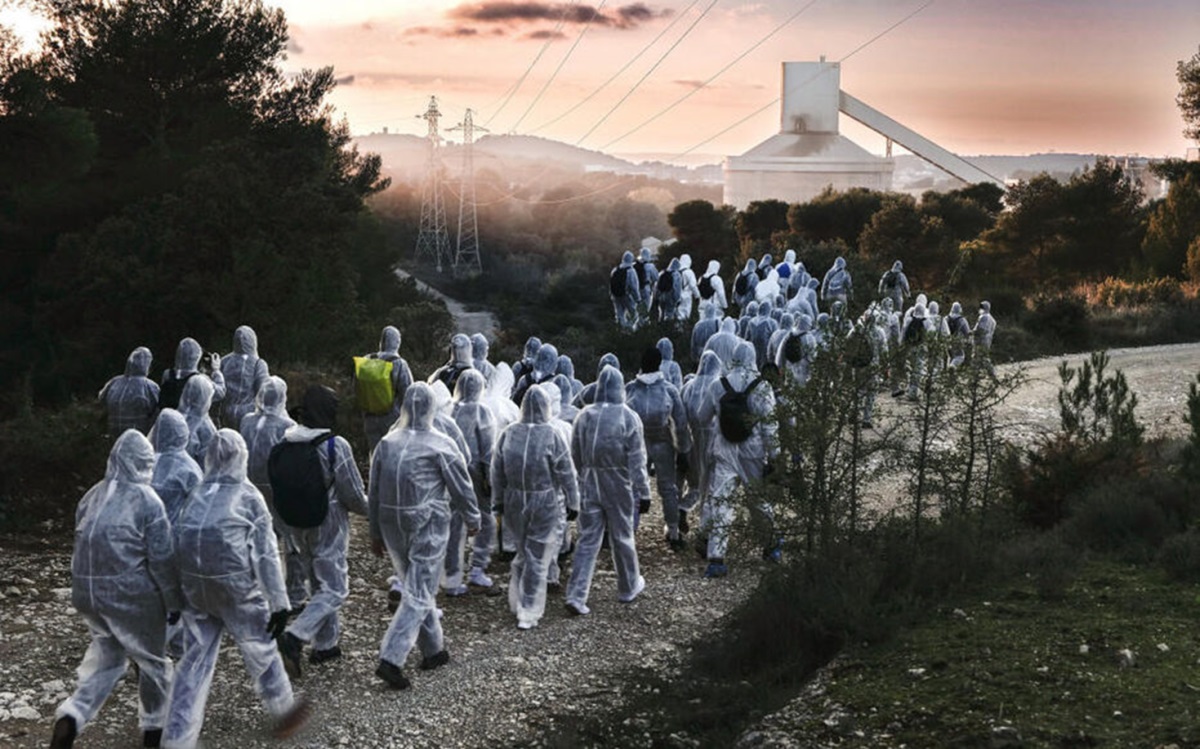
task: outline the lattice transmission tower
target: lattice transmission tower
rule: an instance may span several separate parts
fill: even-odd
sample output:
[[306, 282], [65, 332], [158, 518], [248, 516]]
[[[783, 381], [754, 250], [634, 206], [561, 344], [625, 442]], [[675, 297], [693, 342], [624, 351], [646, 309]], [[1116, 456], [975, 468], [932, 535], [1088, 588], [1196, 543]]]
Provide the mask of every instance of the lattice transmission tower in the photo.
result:
[[420, 224], [415, 253], [417, 263], [431, 259], [439, 273], [451, 261], [445, 207], [442, 192], [442, 178], [439, 154], [441, 139], [438, 122], [441, 115], [437, 105], [436, 97], [432, 97], [425, 114], [417, 116], [426, 120], [428, 126], [427, 137], [427, 156], [425, 180], [423, 185]]
[[481, 272], [481, 262], [478, 238], [477, 208], [473, 161], [473, 147], [474, 135], [476, 131], [488, 132], [487, 129], [473, 123], [473, 111], [467, 108], [463, 122], [446, 131], [463, 131], [463, 163], [460, 178], [458, 229], [453, 266], [456, 274], [465, 275], [477, 274]]

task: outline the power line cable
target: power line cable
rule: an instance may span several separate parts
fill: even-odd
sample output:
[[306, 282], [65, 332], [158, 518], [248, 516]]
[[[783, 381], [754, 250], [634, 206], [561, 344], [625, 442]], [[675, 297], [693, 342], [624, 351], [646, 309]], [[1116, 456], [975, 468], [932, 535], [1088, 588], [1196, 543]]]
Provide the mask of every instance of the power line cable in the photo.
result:
[[484, 127], [489, 126], [498, 114], [505, 108], [551, 44], [560, 32], [562, 27], [565, 23], [568, 12], [579, 0], [573, 0], [573, 2], [563, 4], [561, 13], [557, 23], [552, 32], [548, 35], [546, 40], [522, 75], [518, 79], [508, 90], [504, 96], [504, 100], [496, 111], [492, 113], [484, 124]]

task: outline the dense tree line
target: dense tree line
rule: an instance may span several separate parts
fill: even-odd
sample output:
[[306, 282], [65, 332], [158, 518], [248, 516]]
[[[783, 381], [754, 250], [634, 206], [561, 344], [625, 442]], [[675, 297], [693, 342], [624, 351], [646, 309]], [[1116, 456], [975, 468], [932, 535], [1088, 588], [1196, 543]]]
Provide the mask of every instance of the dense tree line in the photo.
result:
[[284, 14], [253, 0], [65, 0], [46, 6], [53, 24], [35, 54], [21, 55], [9, 35], [0, 46], [0, 314], [4, 322], [0, 386], [18, 396], [0, 414], [35, 401], [57, 400], [104, 381], [137, 343], [152, 346], [158, 367], [171, 366], [175, 344], [185, 334], [225, 352], [232, 329], [244, 322], [258, 329], [266, 352], [277, 360], [318, 360], [361, 347], [371, 314], [382, 314], [395, 302], [388, 243], [363, 201], [386, 186], [377, 157], [356, 152], [345, 124], [334, 122], [325, 99], [335, 83], [330, 67], [287, 77], [281, 67], [288, 39]]

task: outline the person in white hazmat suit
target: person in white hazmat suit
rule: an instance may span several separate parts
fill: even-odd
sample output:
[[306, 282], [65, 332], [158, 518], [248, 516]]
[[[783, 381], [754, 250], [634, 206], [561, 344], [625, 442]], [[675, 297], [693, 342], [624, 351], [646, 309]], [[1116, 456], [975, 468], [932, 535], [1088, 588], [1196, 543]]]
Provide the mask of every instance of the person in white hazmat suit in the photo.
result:
[[801, 387], [808, 383], [811, 366], [817, 351], [817, 341], [811, 330], [811, 319], [806, 315], [799, 315], [794, 321], [788, 336], [782, 341], [776, 353], [775, 363], [785, 382]]
[[[187, 381], [183, 388], [178, 410], [184, 418], [188, 428], [189, 436], [186, 450], [198, 464], [203, 465], [208, 445], [216, 433], [216, 427], [209, 415], [214, 393], [213, 384], [209, 378], [201, 376], [194, 376]], [[150, 438], [152, 443], [156, 441], [156, 436], [152, 428]]]
[[[570, 402], [570, 384], [563, 375], [556, 375], [553, 381], [541, 385], [551, 397], [551, 423], [563, 436], [569, 447], [573, 434], [573, 422], [579, 411]], [[561, 568], [574, 550], [574, 540], [567, 517], [565, 514], [560, 520], [558, 532], [558, 554], [551, 559], [547, 575], [547, 584], [549, 589], [561, 589]], [[565, 502], [565, 496], [560, 492], [560, 498]]]
[[563, 431], [551, 423], [551, 397], [546, 386], [530, 387], [522, 401], [522, 419], [505, 429], [498, 439], [493, 455], [491, 468], [492, 504], [503, 512], [504, 521], [514, 535], [518, 552], [512, 562], [508, 595], [510, 608], [516, 616], [518, 629], [529, 629], [537, 625], [545, 610], [548, 567], [559, 552], [562, 522], [569, 513], [572, 517], [578, 512], [579, 498], [576, 473]]
[[488, 360], [490, 344], [486, 336], [482, 333], [471, 334], [472, 357], [473, 367], [483, 375], [486, 385], [490, 386], [494, 378], [496, 369], [495, 365]]
[[625, 387], [620, 370], [606, 366], [599, 375], [595, 402], [581, 410], [575, 420], [571, 452], [579, 474], [580, 500], [579, 537], [566, 590], [566, 608], [572, 615], [585, 615], [591, 611], [587, 605], [597, 557], [605, 531], [609, 532], [619, 602], [632, 602], [645, 589], [645, 581], [640, 573], [634, 534], [635, 512], [649, 510], [650, 495], [642, 421], [625, 403]]
[[690, 254], [684, 253], [678, 259], [681, 284], [681, 295], [676, 313], [676, 319], [684, 321], [691, 320], [693, 305], [701, 299], [696, 276], [692, 266], [693, 262]]
[[[743, 341], [735, 350], [731, 370], [708, 389], [709, 398], [701, 405], [700, 419], [714, 425], [710, 447], [711, 472], [709, 479], [708, 543], [706, 577], [724, 577], [728, 572], [726, 557], [730, 529], [735, 515], [733, 496], [737, 489], [762, 480], [778, 451], [776, 440], [777, 426], [773, 420], [775, 397], [771, 386], [758, 375], [754, 346]], [[721, 398], [730, 390], [741, 392], [750, 391], [748, 402], [753, 421], [747, 439], [734, 441], [721, 423]], [[778, 546], [770, 546], [764, 553], [778, 559]], [[768, 512], [763, 506], [759, 511]]]
[[333, 432], [336, 422], [339, 403], [336, 393], [329, 387], [314, 384], [306, 390], [298, 417], [301, 423], [290, 428], [283, 435], [283, 443], [306, 443], [315, 445], [328, 500], [327, 514], [321, 524], [312, 528], [289, 527], [287, 534], [312, 589], [308, 602], [289, 624], [279, 640], [279, 649], [291, 676], [296, 679], [301, 673], [301, 656], [304, 643], [311, 645], [310, 662], [317, 664], [341, 658], [339, 612], [349, 594], [348, 556], [350, 529], [350, 513], [365, 516], [367, 512], [364, 484], [349, 442]]
[[[481, 518], [481, 529], [474, 537], [470, 559], [470, 568], [467, 578], [468, 584], [490, 589], [494, 582], [486, 573], [496, 539], [496, 519], [492, 509], [489, 474], [494, 446], [499, 433], [497, 420], [490, 407], [483, 400], [485, 387], [484, 378], [478, 371], [466, 371], [459, 377], [455, 390], [452, 417], [462, 433], [468, 449], [468, 470], [475, 493]], [[461, 558], [466, 548], [465, 523], [458, 514], [452, 523], [447, 555], [457, 555], [458, 565], [447, 564], [447, 568], [461, 569]]]
[[714, 305], [706, 305], [701, 308], [700, 318], [693, 326], [690, 341], [690, 352], [693, 360], [699, 361], [709, 339], [720, 330], [721, 321], [718, 317], [719, 312]]
[[597, 392], [599, 375], [606, 366], [610, 366], [620, 371], [621, 367], [618, 357], [614, 354], [610, 352], [606, 352], [599, 359], [597, 370], [597, 380], [587, 384], [576, 398], [574, 402], [576, 406], [580, 409], [595, 402], [595, 397]]
[[674, 346], [670, 338], [664, 337], [659, 339], [655, 345], [662, 358], [660, 369], [665, 379], [678, 390], [682, 387], [682, 371], [678, 362], [674, 360]]
[[[453, 554], [450, 550], [459, 548], [465, 544], [463, 537], [466, 520], [457, 510], [452, 516], [442, 586], [447, 595], [454, 597], [465, 595], [470, 591], [464, 581], [463, 559], [461, 554]], [[468, 464], [471, 458], [471, 451], [463, 432], [459, 427], [453, 416], [453, 397], [445, 385], [439, 381], [429, 385], [435, 401], [435, 411], [433, 427], [451, 438]], [[396, 580], [397, 585], [403, 581]]]
[[678, 550], [685, 546], [679, 530], [679, 474], [686, 474], [689, 464], [687, 455], [691, 448], [691, 437], [684, 408], [678, 390], [665, 379], [660, 371], [661, 355], [657, 348], [649, 348], [643, 354], [640, 373], [626, 387], [626, 403], [641, 418], [648, 462], [654, 466], [658, 492], [663, 504], [663, 515], [667, 526], [666, 539], [671, 548]]
[[680, 533], [684, 534], [689, 530], [688, 515], [700, 507], [700, 526], [704, 525], [706, 517], [706, 503], [709, 468], [708, 454], [714, 427], [711, 422], [702, 420], [700, 414], [711, 386], [718, 381], [722, 373], [720, 358], [710, 350], [701, 355], [695, 376], [684, 385], [681, 396], [692, 440], [692, 449], [689, 456], [687, 476], [688, 491], [680, 499]]
[[222, 425], [238, 430], [243, 417], [254, 410], [256, 397], [260, 388], [270, 375], [268, 364], [258, 354], [258, 342], [256, 332], [248, 325], [241, 325], [235, 331], [233, 337], [233, 351], [220, 359], [220, 369], [226, 385], [226, 395], [221, 401]]
[[131, 427], [146, 435], [153, 424], [159, 405], [159, 386], [148, 377], [152, 360], [151, 351], [145, 347], [137, 347], [128, 357], [124, 373], [107, 381], [98, 394], [98, 400], [104, 404], [107, 414], [107, 434], [115, 438]]
[[556, 370], [556, 376], [561, 375], [567, 379], [569, 386], [566, 391], [566, 395], [572, 400], [583, 390], [583, 382], [576, 378], [573, 361], [567, 354], [559, 354]]
[[163, 409], [159, 414], [153, 430], [154, 438], [151, 444], [156, 454], [156, 459], [150, 483], [166, 509], [169, 521], [173, 522], [177, 519], [190, 492], [202, 479], [203, 471], [197, 462], [187, 453], [186, 448], [189, 438], [189, 431], [184, 417], [173, 409]]
[[288, 536], [288, 530], [275, 508], [268, 472], [268, 461], [271, 449], [283, 439], [285, 432], [296, 424], [287, 411], [287, 384], [281, 377], [269, 376], [257, 393], [255, 411], [243, 416], [239, 429], [248, 449], [248, 478], [262, 493], [272, 515], [273, 526], [284, 557], [285, 577], [291, 611], [297, 614], [308, 598], [308, 576], [294, 544]]
[[726, 317], [721, 322], [720, 330], [709, 339], [705, 346], [705, 350], [716, 354], [722, 365], [722, 373], [731, 368], [734, 349], [744, 340], [736, 334], [737, 322], [732, 318]]
[[224, 377], [220, 369], [220, 355], [213, 353], [208, 360], [210, 372], [206, 374], [199, 371], [203, 349], [197, 341], [189, 337], [184, 337], [177, 346], [174, 367], [164, 370], [161, 380], [160, 393], [160, 407], [179, 408], [182, 391], [186, 383], [198, 375], [203, 379], [209, 379], [213, 387], [213, 402], [220, 402], [226, 395], [226, 386]]
[[697, 288], [699, 295], [699, 307], [702, 313], [706, 306], [711, 306], [715, 308], [718, 318], [723, 317], [728, 306], [724, 283], [720, 275], [721, 263], [717, 260], [710, 260], [704, 275], [697, 280]]
[[237, 645], [254, 689], [275, 721], [274, 735], [281, 738], [291, 735], [305, 723], [310, 712], [306, 701], [296, 699], [275, 642], [286, 625], [289, 605], [270, 515], [262, 495], [247, 478], [247, 449], [241, 436], [231, 429], [220, 429], [207, 449], [204, 480], [193, 491], [173, 529], [181, 586], [186, 603], [182, 615], [184, 633], [183, 654], [177, 665], [163, 741], [164, 747], [188, 749], [197, 745], [223, 635], [228, 632]]
[[363, 414], [363, 426], [369, 450], [373, 450], [378, 442], [398, 419], [407, 388], [413, 383], [413, 377], [409, 365], [399, 354], [402, 339], [400, 331], [393, 326], [389, 325], [384, 327], [381, 333], [380, 350], [372, 354], [367, 354], [368, 358], [387, 360], [394, 364], [391, 375], [393, 390], [393, 402], [390, 411], [380, 414]]
[[480, 515], [466, 460], [454, 441], [433, 426], [437, 407], [431, 387], [419, 382], [408, 389], [399, 424], [381, 440], [372, 457], [368, 486], [369, 525], [373, 553], [380, 557], [387, 551], [405, 593], [383, 638], [376, 675], [393, 688], [404, 689], [411, 685], [401, 669], [415, 645], [423, 654], [422, 669], [431, 670], [450, 662], [435, 601], [447, 549], [452, 508], [465, 517], [469, 536], [480, 528]]
[[56, 709], [56, 720], [50, 746], [55, 749], [69, 749], [77, 736], [95, 716], [127, 670], [129, 659], [138, 666], [139, 721], [146, 746], [158, 747], [166, 718], [172, 666], [165, 653], [167, 624], [183, 608], [170, 525], [165, 508], [149, 484], [156, 457], [147, 438], [131, 428], [118, 437], [109, 455], [105, 476], [84, 495], [76, 509], [74, 549], [71, 562], [71, 603], [83, 618], [91, 639], [78, 671], [76, 691]]

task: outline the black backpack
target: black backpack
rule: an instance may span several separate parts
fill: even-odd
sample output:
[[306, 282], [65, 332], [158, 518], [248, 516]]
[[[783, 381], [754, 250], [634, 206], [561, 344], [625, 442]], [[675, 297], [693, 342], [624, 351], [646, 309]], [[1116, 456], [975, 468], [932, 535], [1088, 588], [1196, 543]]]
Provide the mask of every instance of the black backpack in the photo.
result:
[[795, 364], [801, 361], [804, 357], [803, 338], [801, 335], [791, 334], [785, 340], [783, 344], [783, 350], [784, 358], [787, 362]]
[[327, 517], [329, 506], [328, 491], [333, 482], [326, 479], [318, 450], [323, 441], [327, 444], [330, 472], [332, 473], [335, 463], [335, 441], [332, 432], [325, 432], [309, 442], [282, 441], [273, 447], [268, 457], [268, 474], [276, 510], [280, 517], [288, 526], [298, 528], [318, 528]]
[[666, 270], [659, 275], [657, 283], [657, 290], [660, 295], [673, 295], [675, 288], [674, 271]]
[[458, 365], [452, 364], [439, 371], [437, 379], [446, 385], [449, 391], [453, 394], [457, 382], [462, 373], [474, 367], [466, 365]]
[[903, 343], [907, 346], [913, 346], [921, 344], [924, 339], [925, 327], [923, 318], [912, 318], [904, 332], [904, 338]]
[[965, 336], [969, 334], [969, 327], [964, 317], [958, 316], [956, 317], [947, 317], [949, 331], [951, 336], [956, 336], [960, 335]]
[[698, 284], [698, 288], [701, 298], [706, 300], [712, 298], [715, 293], [715, 289], [712, 282], [712, 275], [705, 275], [700, 280]]
[[748, 293], [749, 289], [749, 273], [740, 273], [735, 282], [735, 292], [738, 296], [742, 296]]
[[621, 298], [625, 296], [627, 289], [627, 268], [619, 266], [612, 271], [610, 278], [610, 293], [613, 298]]
[[636, 260], [633, 265], [633, 268], [637, 277], [639, 287], [645, 287], [646, 283], [646, 277], [645, 262], [641, 260]]
[[730, 384], [726, 377], [722, 377], [720, 381], [725, 391], [719, 401], [719, 426], [722, 436], [731, 443], [740, 443], [745, 441], [751, 436], [756, 417], [750, 409], [749, 397], [754, 388], [764, 380], [761, 376], [750, 383], [744, 391], [736, 391]]
[[159, 408], [167, 408], [178, 409], [182, 393], [187, 382], [192, 377], [199, 373], [193, 372], [182, 377], [178, 376], [176, 370], [170, 369], [166, 380], [160, 385]]
[[890, 270], [885, 273], [883, 281], [883, 287], [888, 290], [892, 290], [898, 285], [899, 273], [894, 270]]

